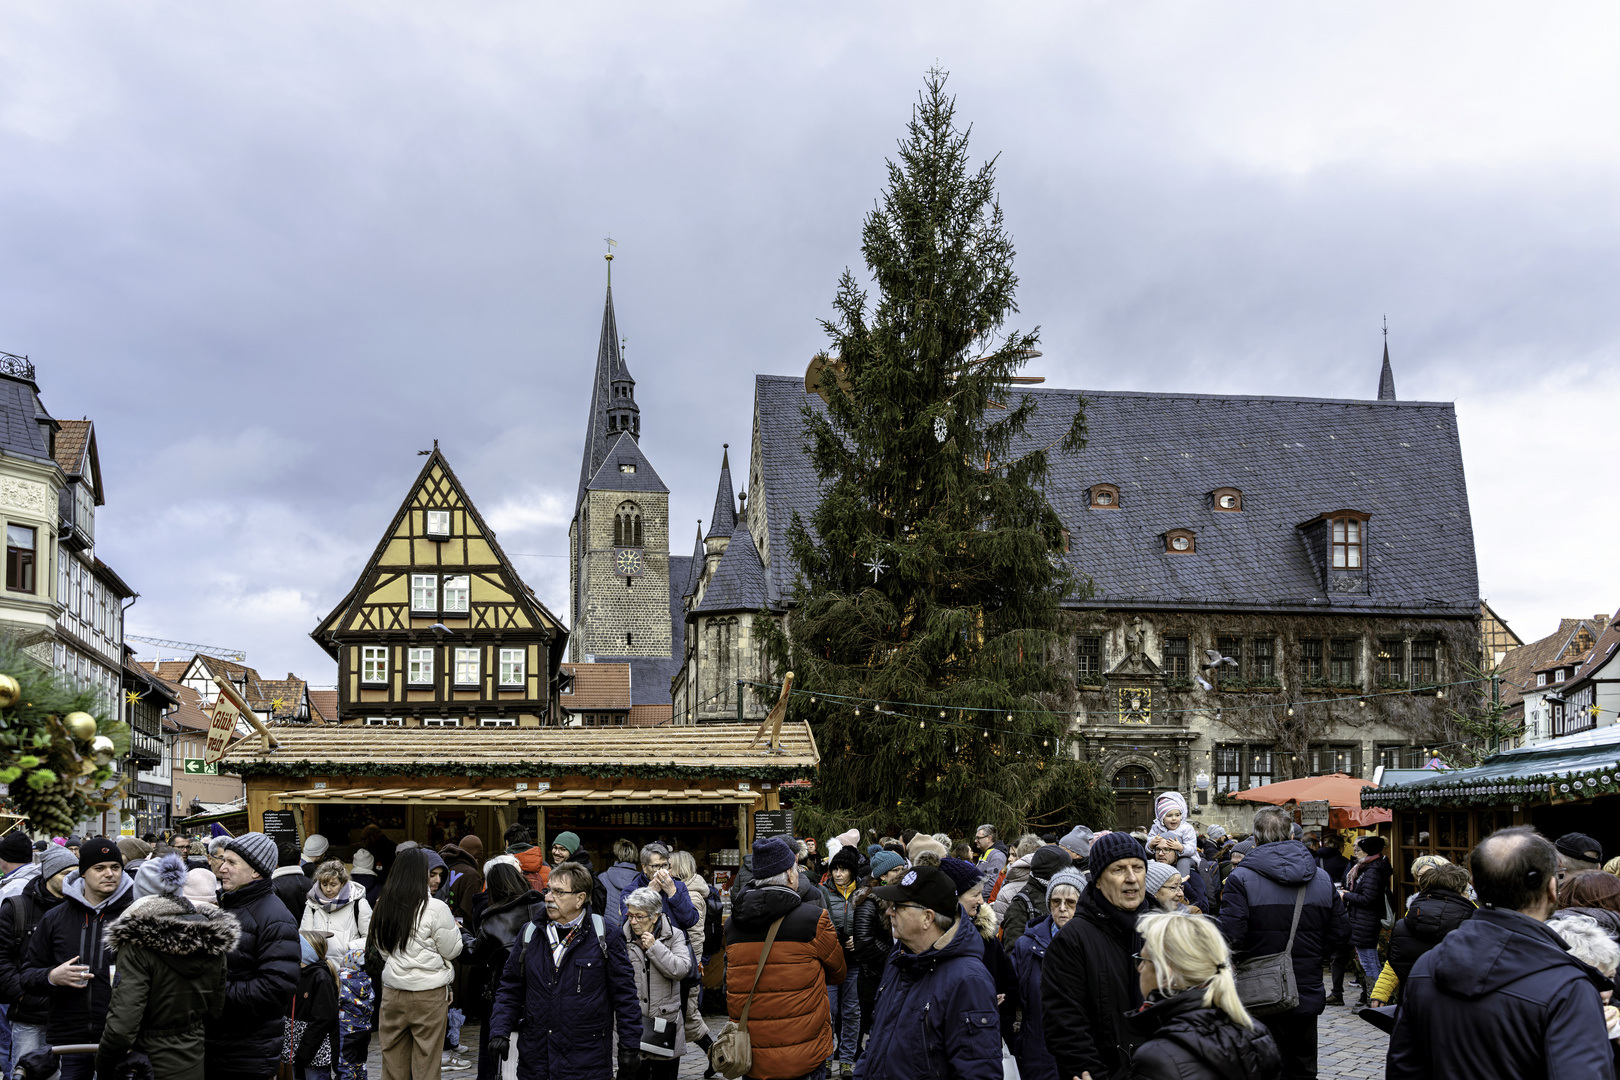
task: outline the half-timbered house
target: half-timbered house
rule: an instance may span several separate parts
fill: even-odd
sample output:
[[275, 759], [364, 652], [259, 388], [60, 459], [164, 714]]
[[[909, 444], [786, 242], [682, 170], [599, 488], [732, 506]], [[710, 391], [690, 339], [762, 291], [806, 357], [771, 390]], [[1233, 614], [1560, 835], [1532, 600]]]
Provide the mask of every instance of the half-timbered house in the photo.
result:
[[568, 632], [520, 578], [436, 444], [419, 475], [352, 589], [311, 634], [338, 663], [338, 722], [385, 727], [528, 727], [556, 721], [556, 684]]

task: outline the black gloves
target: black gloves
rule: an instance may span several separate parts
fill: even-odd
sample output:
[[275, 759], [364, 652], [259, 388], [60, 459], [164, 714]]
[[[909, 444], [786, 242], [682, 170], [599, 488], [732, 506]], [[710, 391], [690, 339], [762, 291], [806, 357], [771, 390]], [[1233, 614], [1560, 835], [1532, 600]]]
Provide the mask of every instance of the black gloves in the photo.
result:
[[488, 1040], [487, 1049], [492, 1058], [503, 1062], [509, 1055], [509, 1036], [492, 1037]]
[[621, 1047], [618, 1052], [619, 1063], [618, 1080], [628, 1080], [639, 1071], [641, 1063], [640, 1049]]

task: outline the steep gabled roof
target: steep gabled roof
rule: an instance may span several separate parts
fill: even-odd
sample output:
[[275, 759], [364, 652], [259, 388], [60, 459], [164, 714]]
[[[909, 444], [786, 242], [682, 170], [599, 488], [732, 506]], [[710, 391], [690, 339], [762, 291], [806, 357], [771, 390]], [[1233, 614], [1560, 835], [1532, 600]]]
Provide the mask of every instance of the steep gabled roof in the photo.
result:
[[1392, 401], [1397, 400], [1387, 341], [1386, 337], [1384, 349], [1377, 399], [1383, 401]]
[[70, 479], [81, 478], [87, 480], [93, 490], [96, 506], [105, 505], [98, 451], [92, 422], [85, 420], [61, 420], [55, 441], [54, 458]]
[[607, 418], [613, 405], [613, 383], [618, 382], [633, 382], [622, 357], [610, 283], [607, 288], [586, 428], [581, 470], [576, 501], [576, 511], [583, 500], [591, 479], [596, 476], [610, 446], [618, 432], [610, 431]]
[[745, 523], [739, 523], [734, 529], [726, 549], [697, 609], [702, 614], [737, 611], [757, 611], [766, 604], [765, 571], [752, 537]]
[[59, 423], [48, 415], [33, 382], [11, 375], [0, 375], [0, 452], [43, 462], [53, 462], [51, 448], [51, 428], [59, 428]]
[[318, 722], [337, 723], [339, 719], [339, 693], [336, 689], [326, 690], [319, 690], [309, 689], [308, 693], [312, 712], [312, 718], [318, 718]]
[[569, 712], [594, 711], [628, 711], [631, 707], [631, 672], [628, 663], [565, 663], [560, 665], [562, 670], [573, 673], [573, 693], [559, 697], [562, 707]]
[[[641, 451], [638, 442], [627, 433], [616, 433], [604, 454], [597, 471], [582, 490], [600, 490], [634, 492], [668, 492], [667, 488]], [[623, 465], [633, 468], [630, 472], [624, 471]]]
[[1589, 653], [1567, 681], [1564, 692], [1566, 696], [1605, 670], [1610, 673], [1604, 678], [1613, 678], [1618, 669], [1615, 659], [1620, 653], [1620, 610], [1609, 618]]
[[[1474, 618], [1480, 604], [1473, 535], [1454, 406], [1444, 403], [1036, 389], [1025, 391], [1037, 404], [1036, 416], [1010, 455], [1059, 444], [1084, 397], [1090, 442], [1076, 455], [1051, 450], [1047, 497], [1071, 534], [1069, 558], [1075, 570], [1097, 584], [1094, 597], [1074, 606], [1392, 612]], [[802, 408], [826, 409], [798, 377], [756, 376], [756, 405], [763, 474], [750, 501], [763, 500], [768, 528], [767, 563], [774, 607], [790, 591], [794, 575], [785, 538], [794, 511], [808, 524], [821, 492], [804, 446]], [[1327, 596], [1295, 525], [1347, 505], [1371, 515], [1366, 556], [1371, 594]], [[1120, 486], [1119, 508], [1094, 512], [1086, 502], [1087, 489], [1101, 482]], [[1197, 554], [1167, 554], [1160, 536], [1177, 527], [1197, 532]], [[1215, 512], [1208, 493], [1228, 485], [1244, 492], [1241, 512]]]
[[1599, 637], [1591, 621], [1579, 618], [1561, 619], [1558, 629], [1548, 636], [1507, 652], [1496, 672], [1500, 678], [1501, 705], [1510, 709], [1522, 704], [1524, 690], [1533, 689], [1535, 673], [1550, 664], [1569, 659], [1578, 634], [1584, 627], [1593, 638]]

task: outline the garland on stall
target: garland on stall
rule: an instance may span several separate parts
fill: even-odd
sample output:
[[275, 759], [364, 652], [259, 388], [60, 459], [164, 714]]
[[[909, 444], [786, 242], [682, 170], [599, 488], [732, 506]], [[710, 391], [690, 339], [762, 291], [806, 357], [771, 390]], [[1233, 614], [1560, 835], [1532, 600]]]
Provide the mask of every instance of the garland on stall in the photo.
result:
[[315, 776], [376, 776], [422, 778], [442, 777], [523, 778], [551, 775], [579, 776], [593, 779], [728, 778], [768, 781], [792, 780], [813, 775], [813, 767], [772, 764], [763, 755], [758, 764], [697, 766], [652, 763], [616, 764], [601, 766], [539, 762], [472, 763], [436, 762], [324, 762], [307, 759], [293, 760], [225, 762], [230, 773], [246, 778], [262, 776], [300, 777]]
[[1610, 766], [1577, 772], [1539, 773], [1530, 776], [1477, 779], [1440, 780], [1417, 787], [1367, 788], [1362, 791], [1362, 806], [1394, 809], [1415, 809], [1438, 804], [1464, 806], [1497, 805], [1504, 802], [1531, 803], [1576, 801], [1620, 793], [1620, 761]]

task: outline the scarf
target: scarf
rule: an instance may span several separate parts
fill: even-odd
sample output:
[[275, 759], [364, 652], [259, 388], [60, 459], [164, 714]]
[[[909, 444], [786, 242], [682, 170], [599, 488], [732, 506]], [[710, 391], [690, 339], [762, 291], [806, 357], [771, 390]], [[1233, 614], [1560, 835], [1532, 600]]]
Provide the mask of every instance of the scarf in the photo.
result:
[[1134, 942], [1137, 920], [1147, 907], [1149, 902], [1146, 896], [1136, 910], [1128, 911], [1119, 909], [1110, 902], [1097, 887], [1094, 879], [1087, 884], [1087, 894], [1100, 912], [1104, 913], [1128, 941]]
[[1382, 854], [1374, 856], [1367, 856], [1357, 861], [1348, 874], [1345, 881], [1345, 887], [1350, 890], [1354, 889], [1357, 880], [1365, 868], [1382, 858]]
[[308, 899], [328, 914], [333, 914], [337, 911], [351, 902], [351, 882], [345, 882], [336, 898], [326, 898], [318, 882], [312, 885], [307, 895]]

